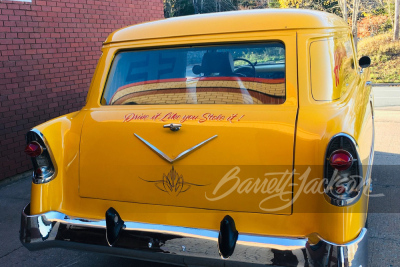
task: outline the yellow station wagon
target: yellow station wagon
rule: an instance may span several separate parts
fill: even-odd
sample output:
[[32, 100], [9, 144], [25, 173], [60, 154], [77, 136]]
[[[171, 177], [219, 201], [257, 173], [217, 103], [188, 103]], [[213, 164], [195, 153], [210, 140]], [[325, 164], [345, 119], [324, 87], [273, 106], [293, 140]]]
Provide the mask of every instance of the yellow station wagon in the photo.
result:
[[367, 71], [370, 61], [367, 56], [357, 60], [350, 30], [341, 18], [328, 13], [304, 10], [256, 10], [199, 15], [163, 20], [127, 27], [114, 32], [107, 38], [83, 109], [39, 125], [28, 132], [26, 152], [31, 158], [34, 165], [31, 203], [23, 209], [20, 236], [21, 242], [30, 250], [57, 247], [89, 250], [133, 258], [184, 265], [223, 266], [265, 265], [294, 266], [367, 266], [367, 234], [366, 223], [373, 150], [373, 100]]

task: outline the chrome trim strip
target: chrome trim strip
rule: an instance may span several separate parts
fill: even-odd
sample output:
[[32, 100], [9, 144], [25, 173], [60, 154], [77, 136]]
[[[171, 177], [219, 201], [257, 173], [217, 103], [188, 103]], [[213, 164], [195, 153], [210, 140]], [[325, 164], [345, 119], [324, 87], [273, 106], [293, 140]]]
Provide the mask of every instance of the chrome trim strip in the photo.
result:
[[172, 163], [178, 160], [183, 158], [203, 145], [208, 142], [217, 137], [217, 135], [215, 135], [200, 143], [186, 150], [179, 154], [176, 158], [172, 159], [169, 157], [164, 153], [153, 145], [135, 133], [133, 134], [152, 150], [158, 154], [161, 158], [169, 162], [170, 163]]
[[46, 149], [49, 154], [50, 158], [54, 168], [54, 174], [48, 177], [38, 179], [37, 177], [36, 179], [34, 172], [32, 174], [32, 179], [33, 183], [38, 184], [42, 184], [47, 183], [54, 179], [57, 175], [58, 171], [58, 168], [54, 157], [50, 147], [46, 139], [42, 133], [38, 130], [36, 128], [32, 128], [29, 132], [33, 132], [39, 136], [45, 145]]
[[194, 151], [206, 143], [217, 137], [217, 135], [215, 135], [198, 144], [194, 146], [179, 154], [173, 161], [176, 161], [186, 156], [190, 153]]
[[171, 163], [174, 161], [170, 158], [160, 150], [153, 145], [148, 142], [135, 133], [133, 134], [139, 139], [151, 149], [155, 152], [162, 158], [170, 163]]
[[[21, 220], [20, 239], [23, 245], [30, 250], [35, 250], [56, 247], [61, 247], [86, 250], [145, 260], [191, 265], [216, 266], [216, 264], [227, 266], [242, 266], [258, 264], [269, 265], [278, 265], [303, 266], [307, 263], [311, 266], [333, 266], [340, 257], [340, 266], [367, 266], [367, 230], [363, 228], [357, 238], [345, 244], [336, 244], [325, 240], [317, 234], [311, 234], [307, 237], [300, 238], [267, 236], [239, 233], [239, 238], [233, 255], [227, 260], [221, 260], [218, 251], [218, 231], [212, 230], [135, 222], [125, 222], [126, 228], [122, 230], [120, 238], [112, 247], [108, 246], [106, 241], [105, 220], [95, 220], [80, 218], [73, 218], [59, 212], [53, 211], [37, 215], [29, 215], [29, 205], [22, 211]], [[297, 264], [294, 264], [293, 258], [297, 259]]]
[[366, 175], [365, 184], [366, 186], [369, 182], [371, 186], [372, 179], [371, 175], [374, 156], [374, 146], [375, 134], [374, 115], [373, 106], [372, 101], [370, 101], [372, 116], [372, 142], [371, 146], [370, 155], [368, 163], [368, 167]]

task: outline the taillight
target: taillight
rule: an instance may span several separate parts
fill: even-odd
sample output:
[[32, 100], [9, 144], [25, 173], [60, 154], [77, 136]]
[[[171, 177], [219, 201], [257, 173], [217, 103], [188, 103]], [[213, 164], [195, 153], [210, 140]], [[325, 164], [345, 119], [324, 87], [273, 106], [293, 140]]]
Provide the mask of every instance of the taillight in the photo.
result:
[[352, 156], [348, 151], [342, 150], [335, 150], [331, 155], [329, 159], [329, 164], [335, 169], [341, 171], [349, 169], [351, 166], [353, 161], [353, 157]]
[[35, 141], [30, 141], [32, 142], [28, 143], [24, 151], [28, 156], [32, 157], [36, 157], [42, 154], [43, 150], [42, 146], [37, 142]]
[[327, 149], [324, 170], [325, 186], [325, 195], [331, 204], [339, 206], [346, 206], [355, 203], [361, 195], [363, 185], [362, 166], [360, 161], [355, 140], [347, 134], [342, 133], [333, 137], [329, 143]]
[[25, 149], [25, 153], [30, 156], [32, 161], [33, 167], [33, 182], [38, 184], [42, 183], [46, 183], [52, 180], [55, 176], [56, 170], [53, 158], [51, 152], [43, 135], [37, 130], [33, 129], [34, 130], [29, 131], [26, 137], [27, 139], [27, 145]]

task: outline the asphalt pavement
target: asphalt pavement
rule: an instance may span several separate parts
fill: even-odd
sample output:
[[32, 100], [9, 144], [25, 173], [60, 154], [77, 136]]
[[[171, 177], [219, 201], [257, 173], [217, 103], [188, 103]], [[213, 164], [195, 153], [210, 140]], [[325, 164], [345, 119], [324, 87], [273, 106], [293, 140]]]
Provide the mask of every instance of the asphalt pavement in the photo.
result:
[[[400, 186], [400, 104], [400, 87], [374, 87], [376, 108], [375, 113], [375, 160], [372, 174], [373, 180], [373, 194], [383, 194], [383, 197], [371, 197], [370, 202], [368, 219], [369, 245], [369, 266], [400, 266], [400, 196], [399, 192]], [[30, 252], [19, 242], [20, 213], [22, 209], [30, 200], [30, 189], [31, 183], [30, 174], [26, 173], [23, 178], [8, 184], [0, 185], [0, 233], [0, 266], [54, 266], [58, 267], [77, 266], [162, 266], [173, 266], [165, 264], [151, 263], [101, 254], [79, 251], [73, 251], [55, 248], [46, 250]]]
[[375, 107], [379, 107], [396, 106], [400, 105], [400, 86], [385, 86], [387, 85], [380, 86], [374, 85], [373, 89], [375, 102], [374, 103]]
[[23, 207], [30, 202], [30, 196], [31, 182], [30, 173], [26, 173], [24, 178], [5, 186], [0, 186], [0, 210], [2, 213], [0, 216], [0, 267], [17, 266], [44, 267], [42, 266], [55, 267], [79, 266], [96, 267], [133, 266], [137, 267], [174, 266], [156, 263], [152, 263], [129, 259], [110, 256], [103, 254], [68, 250], [57, 248], [32, 252], [23, 247], [19, 240], [20, 216]]

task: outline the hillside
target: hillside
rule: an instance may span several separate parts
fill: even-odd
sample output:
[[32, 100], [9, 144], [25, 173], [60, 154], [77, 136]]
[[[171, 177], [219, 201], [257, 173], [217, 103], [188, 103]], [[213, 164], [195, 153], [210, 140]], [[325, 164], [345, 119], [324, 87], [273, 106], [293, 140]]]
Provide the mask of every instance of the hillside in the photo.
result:
[[396, 41], [396, 42], [392, 40], [392, 34], [381, 34], [376, 36], [366, 37], [359, 41], [358, 46], [358, 58], [364, 55], [370, 56], [372, 62], [371, 67], [371, 81], [374, 83], [400, 83], [400, 41]]

